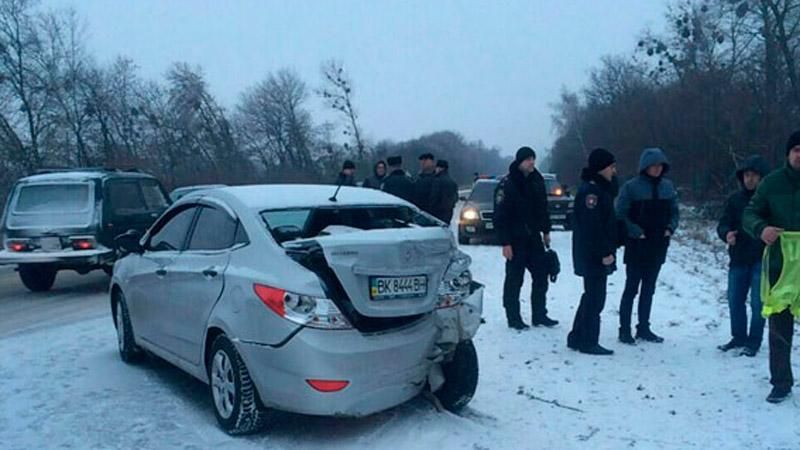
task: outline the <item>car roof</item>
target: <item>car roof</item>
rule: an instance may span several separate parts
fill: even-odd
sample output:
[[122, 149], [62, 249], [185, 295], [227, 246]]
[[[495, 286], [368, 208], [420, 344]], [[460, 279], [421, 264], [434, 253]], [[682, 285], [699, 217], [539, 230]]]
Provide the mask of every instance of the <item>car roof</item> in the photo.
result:
[[57, 171], [37, 174], [21, 178], [18, 182], [28, 183], [45, 182], [66, 182], [83, 181], [113, 178], [139, 178], [156, 179], [151, 175], [146, 173], [134, 171], [104, 170], [68, 170], [64, 171]]
[[271, 209], [304, 208], [339, 206], [379, 205], [401, 205], [412, 206], [411, 204], [395, 196], [373, 189], [354, 187], [341, 187], [334, 202], [330, 200], [338, 186], [334, 185], [273, 184], [271, 185], [255, 185], [227, 187], [206, 191], [199, 191], [185, 196], [181, 200], [188, 200], [205, 197], [216, 198], [224, 201], [229, 200], [236, 200], [249, 209], [260, 211]]

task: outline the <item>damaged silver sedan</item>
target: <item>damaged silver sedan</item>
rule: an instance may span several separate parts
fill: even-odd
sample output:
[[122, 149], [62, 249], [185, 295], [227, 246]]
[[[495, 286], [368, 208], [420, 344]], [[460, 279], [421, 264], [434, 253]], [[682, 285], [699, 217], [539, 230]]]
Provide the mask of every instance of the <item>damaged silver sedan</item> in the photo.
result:
[[268, 424], [275, 409], [314, 415], [363, 416], [393, 407], [428, 390], [446, 409], [457, 413], [471, 400], [478, 382], [478, 360], [472, 341], [481, 321], [483, 287], [471, 279], [469, 256], [459, 251], [449, 228], [403, 200], [375, 190], [344, 187], [333, 198], [331, 186], [271, 185], [224, 188], [188, 195], [172, 206], [143, 237], [133, 232], [118, 237], [118, 244], [129, 254], [116, 263], [111, 286], [111, 306], [122, 360], [133, 363], [148, 350], [209, 384], [216, 416], [222, 428], [233, 435], [253, 432]]

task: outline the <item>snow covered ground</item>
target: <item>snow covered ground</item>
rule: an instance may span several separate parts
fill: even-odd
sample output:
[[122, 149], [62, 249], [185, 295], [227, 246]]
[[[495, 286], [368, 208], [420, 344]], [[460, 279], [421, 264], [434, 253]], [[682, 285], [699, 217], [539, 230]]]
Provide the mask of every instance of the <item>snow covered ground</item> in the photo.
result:
[[[352, 448], [435, 449], [586, 448], [598, 449], [643, 448], [670, 449], [705, 448], [800, 448], [800, 410], [797, 399], [774, 407], [763, 400], [769, 389], [766, 344], [755, 359], [717, 352], [715, 346], [728, 340], [724, 258], [694, 241], [675, 242], [662, 273], [654, 303], [653, 328], [667, 339], [664, 344], [640, 344], [632, 348], [616, 343], [618, 302], [625, 276], [619, 272], [610, 278], [609, 299], [604, 313], [601, 343], [617, 351], [613, 357], [592, 357], [568, 350], [564, 343], [581, 292], [580, 279], [571, 274], [570, 233], [555, 232], [554, 245], [562, 260], [563, 274], [548, 294], [551, 316], [562, 322], [555, 328], [515, 332], [506, 328], [500, 297], [503, 278], [503, 264], [499, 248], [486, 246], [465, 247], [474, 259], [474, 274], [486, 284], [485, 323], [475, 338], [482, 368], [478, 392], [463, 417], [438, 412], [422, 397], [391, 410], [362, 419], [342, 419], [285, 415], [260, 435], [232, 439], [217, 428], [205, 386], [163, 362], [152, 361], [136, 367], [123, 364], [117, 354], [113, 324], [108, 316], [0, 339], [0, 449], [57, 448], [103, 449], [110, 448], [238, 448]], [[522, 306], [528, 320], [529, 304]]]

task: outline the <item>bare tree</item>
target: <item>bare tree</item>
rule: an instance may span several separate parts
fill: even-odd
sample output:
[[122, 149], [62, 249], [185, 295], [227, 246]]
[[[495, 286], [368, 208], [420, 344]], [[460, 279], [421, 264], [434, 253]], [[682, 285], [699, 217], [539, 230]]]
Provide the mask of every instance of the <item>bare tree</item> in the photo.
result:
[[323, 64], [321, 70], [324, 81], [324, 86], [317, 91], [318, 95], [324, 100], [327, 106], [344, 115], [347, 123], [345, 130], [343, 131], [344, 135], [351, 137], [355, 144], [357, 157], [360, 161], [365, 157], [366, 146], [362, 137], [360, 128], [358, 124], [358, 116], [352, 101], [353, 91], [352, 84], [344, 70], [342, 63], [331, 59]]

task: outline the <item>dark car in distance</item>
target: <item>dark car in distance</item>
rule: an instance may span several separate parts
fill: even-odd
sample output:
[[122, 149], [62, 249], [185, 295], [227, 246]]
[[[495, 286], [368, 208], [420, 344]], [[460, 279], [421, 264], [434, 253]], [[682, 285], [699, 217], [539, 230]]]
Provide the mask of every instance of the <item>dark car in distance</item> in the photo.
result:
[[0, 253], [0, 264], [14, 264], [24, 285], [33, 292], [47, 291], [53, 286], [58, 270], [73, 270], [83, 275], [98, 268], [110, 273], [117, 256], [114, 238], [130, 230], [143, 233], [167, 207], [170, 203], [163, 187], [155, 177], [135, 170], [129, 171], [101, 168], [91, 169], [64, 169], [41, 172], [18, 180], [9, 193], [2, 220], [3, 249]]

